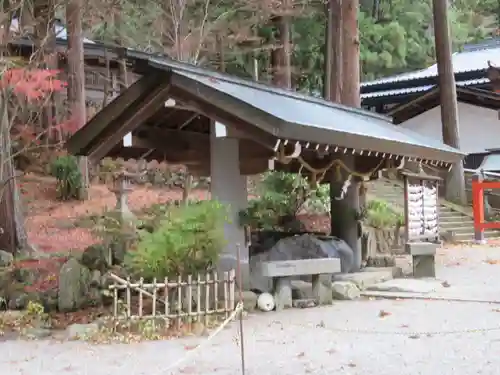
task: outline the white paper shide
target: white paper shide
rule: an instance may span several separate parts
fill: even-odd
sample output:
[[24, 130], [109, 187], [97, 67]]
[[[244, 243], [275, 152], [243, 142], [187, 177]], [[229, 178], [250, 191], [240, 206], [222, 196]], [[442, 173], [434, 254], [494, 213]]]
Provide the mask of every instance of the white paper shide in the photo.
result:
[[408, 194], [407, 198], [408, 216], [408, 233], [410, 238], [434, 237], [438, 235], [438, 214], [437, 187], [429, 184], [408, 184], [407, 192]]

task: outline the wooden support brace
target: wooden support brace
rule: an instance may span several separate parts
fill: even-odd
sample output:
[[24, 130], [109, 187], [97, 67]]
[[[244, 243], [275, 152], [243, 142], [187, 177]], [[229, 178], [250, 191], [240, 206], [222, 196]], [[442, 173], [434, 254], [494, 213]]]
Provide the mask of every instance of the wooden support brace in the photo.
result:
[[141, 107], [139, 108], [134, 107], [130, 108], [130, 113], [127, 110], [117, 119], [124, 118], [123, 124], [117, 129], [110, 129], [104, 136], [97, 145], [90, 150], [89, 156], [95, 160], [99, 160], [106, 156], [108, 152], [120, 142], [126, 134], [131, 132], [150, 117], [157, 110], [163, 106], [165, 101], [167, 98], [170, 86], [167, 81], [164, 85], [161, 85], [151, 92], [141, 103]]

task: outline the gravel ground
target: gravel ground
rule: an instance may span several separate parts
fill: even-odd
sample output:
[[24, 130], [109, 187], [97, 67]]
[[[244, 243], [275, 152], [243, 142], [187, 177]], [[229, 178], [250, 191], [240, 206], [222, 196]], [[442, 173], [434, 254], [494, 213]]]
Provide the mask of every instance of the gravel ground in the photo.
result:
[[[311, 374], [328, 374], [399, 375], [434, 374], [445, 375], [500, 374], [500, 306], [494, 304], [417, 300], [365, 300], [353, 302], [337, 302], [334, 306], [254, 315], [245, 320], [247, 375], [276, 374], [290, 375]], [[106, 375], [125, 374], [129, 375], [208, 374], [233, 375], [239, 373], [239, 348], [237, 344], [237, 324], [233, 323], [228, 329], [224, 330], [209, 344], [173, 372], [163, 371], [172, 363], [188, 352], [186, 347], [200, 342], [199, 338], [125, 345], [92, 346], [82, 342], [57, 343], [48, 341], [33, 342], [13, 341], [1, 343], [0, 374], [52, 375], [75, 374]], [[486, 263], [500, 258], [500, 249], [486, 248], [461, 249], [443, 251], [439, 258], [438, 276], [459, 287], [463, 286], [468, 293], [479, 292], [489, 285], [489, 294], [496, 290], [500, 300], [499, 265]], [[388, 316], [380, 317], [380, 311], [388, 312]], [[474, 329], [485, 329], [477, 332], [463, 332]], [[462, 331], [447, 334], [442, 331]]]

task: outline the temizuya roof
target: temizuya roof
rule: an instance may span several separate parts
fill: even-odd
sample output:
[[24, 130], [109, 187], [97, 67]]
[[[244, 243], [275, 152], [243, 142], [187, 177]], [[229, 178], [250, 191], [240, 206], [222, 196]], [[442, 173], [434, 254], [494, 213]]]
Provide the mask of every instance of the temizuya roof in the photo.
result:
[[[180, 91], [191, 98], [212, 104], [219, 111], [248, 122], [277, 141], [287, 141], [300, 142], [305, 148], [332, 147], [358, 152], [390, 155], [433, 162], [455, 163], [465, 156], [458, 150], [443, 144], [438, 139], [430, 139], [410, 130], [395, 126], [388, 117], [378, 115], [371, 112], [332, 103], [319, 99], [218, 73], [191, 65], [128, 50], [127, 59], [140, 68], [142, 78], [106, 107], [71, 138], [68, 143], [69, 152], [79, 155], [92, 156], [93, 150], [111, 136], [103, 137], [108, 126], [117, 121], [124, 121], [123, 113], [131, 113], [131, 106], [142, 106], [145, 95], [136, 93], [141, 84], [144, 90], [152, 92], [162, 85], [171, 87], [171, 95], [175, 100], [175, 91]], [[164, 102], [157, 106], [156, 111], [164, 110]], [[121, 109], [123, 115], [117, 115], [116, 111]], [[135, 129], [123, 129], [126, 133]], [[108, 150], [115, 145], [108, 145]]]

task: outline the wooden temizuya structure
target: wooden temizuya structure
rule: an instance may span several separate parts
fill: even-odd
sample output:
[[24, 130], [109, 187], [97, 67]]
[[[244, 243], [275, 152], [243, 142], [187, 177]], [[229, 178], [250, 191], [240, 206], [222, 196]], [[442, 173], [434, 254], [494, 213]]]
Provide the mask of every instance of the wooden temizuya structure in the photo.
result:
[[[107, 156], [139, 159], [143, 157], [174, 163], [183, 163], [195, 174], [211, 176], [212, 198], [228, 204], [234, 217], [231, 224], [226, 224], [225, 233], [228, 244], [221, 258], [221, 269], [234, 267], [236, 260], [236, 243], [244, 244], [244, 231], [238, 224], [238, 212], [247, 206], [246, 175], [253, 175], [273, 168], [302, 173], [317, 181], [325, 182], [332, 178], [346, 180], [343, 191], [338, 191], [338, 199], [342, 199], [346, 191], [359, 187], [357, 181], [376, 178], [379, 171], [389, 168], [402, 169], [406, 160], [416, 160], [445, 168], [464, 157], [460, 152], [433, 139], [428, 139], [409, 130], [394, 127], [388, 118], [362, 110], [334, 104], [318, 99], [217, 73], [190, 65], [127, 50], [126, 55], [131, 71], [143, 76], [101, 111], [69, 140], [68, 148], [71, 153], [97, 159]], [[357, 231], [355, 210], [359, 207], [352, 207], [352, 215], [344, 220]], [[348, 166], [338, 161], [341, 154], [352, 155], [353, 163]], [[132, 146], [124, 147], [122, 139], [128, 132], [132, 132]], [[358, 242], [348, 241], [349, 245], [359, 254]], [[248, 253], [242, 252], [242, 262], [248, 262]]]

